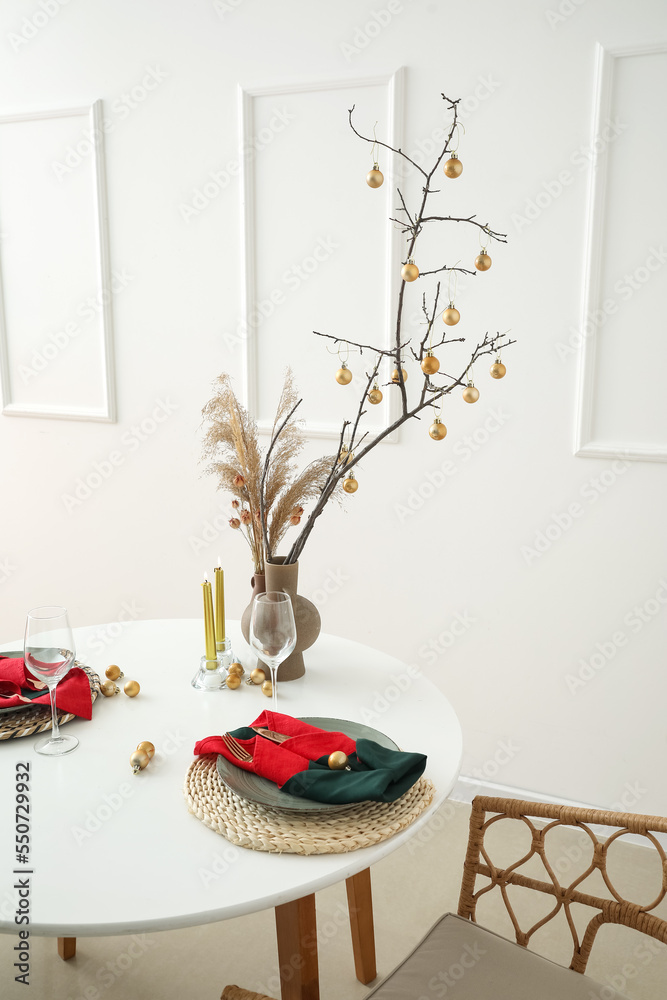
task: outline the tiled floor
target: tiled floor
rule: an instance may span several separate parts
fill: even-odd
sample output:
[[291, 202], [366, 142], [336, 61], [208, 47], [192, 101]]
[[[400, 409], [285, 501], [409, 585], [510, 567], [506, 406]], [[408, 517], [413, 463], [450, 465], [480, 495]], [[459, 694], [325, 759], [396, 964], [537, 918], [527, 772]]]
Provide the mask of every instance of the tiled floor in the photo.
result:
[[[273, 912], [268, 911], [214, 925], [130, 938], [80, 939], [76, 959], [66, 963], [58, 958], [54, 940], [32, 938], [31, 984], [29, 990], [13, 981], [14, 936], [0, 935], [0, 996], [5, 1000], [159, 1000], [216, 1000], [225, 984], [234, 983], [279, 997]], [[413, 946], [443, 911], [456, 910], [462, 862], [466, 846], [469, 806], [448, 801], [421, 834], [372, 869], [379, 971], [384, 976]], [[600, 931], [588, 972], [604, 985], [610, 981], [635, 1000], [663, 1000], [667, 995], [667, 948], [625, 928], [605, 927]], [[317, 894], [321, 1000], [361, 1000], [369, 990], [354, 978], [344, 885], [340, 884]], [[642, 903], [656, 896], [661, 878], [655, 851], [618, 843], [613, 873], [621, 891]], [[534, 949], [568, 965], [572, 941], [562, 914], [536, 935]], [[496, 862], [505, 865], [525, 854], [525, 827], [508, 820], [500, 825], [492, 845]], [[583, 842], [576, 837], [566, 845], [559, 836], [554, 840], [552, 861], [565, 879], [576, 877], [584, 861]], [[517, 889], [516, 904], [522, 924], [531, 925], [551, 907], [545, 897]], [[512, 931], [500, 905], [490, 901], [480, 915], [480, 922], [509, 936]], [[105, 878], [120, 858], [105, 866], [102, 859], [97, 877]], [[605, 1000], [605, 990], [598, 990], [590, 1000]]]

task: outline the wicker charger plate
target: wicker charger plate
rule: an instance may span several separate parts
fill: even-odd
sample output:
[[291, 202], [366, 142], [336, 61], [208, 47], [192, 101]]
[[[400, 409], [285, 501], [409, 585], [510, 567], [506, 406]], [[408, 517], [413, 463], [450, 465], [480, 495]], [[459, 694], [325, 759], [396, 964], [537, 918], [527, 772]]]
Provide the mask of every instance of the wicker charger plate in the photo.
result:
[[333, 812], [319, 811], [298, 814], [256, 804], [239, 797], [221, 782], [216, 767], [217, 755], [205, 755], [192, 762], [185, 776], [184, 793], [190, 812], [208, 827], [234, 844], [253, 850], [275, 853], [288, 853], [305, 855], [343, 853], [382, 842], [406, 827], [432, 802], [435, 786], [422, 776], [400, 799], [390, 803], [371, 802], [353, 803], [342, 810]]
[[[49, 705], [40, 705], [33, 707], [20, 707], [13, 711], [8, 711], [0, 716], [0, 741], [27, 736], [46, 731], [52, 728], [51, 710]], [[99, 676], [89, 667], [78, 664], [87, 675], [90, 685], [92, 702], [94, 702], [100, 692], [101, 682]], [[77, 717], [73, 714], [57, 710], [57, 714], [59, 727]]]

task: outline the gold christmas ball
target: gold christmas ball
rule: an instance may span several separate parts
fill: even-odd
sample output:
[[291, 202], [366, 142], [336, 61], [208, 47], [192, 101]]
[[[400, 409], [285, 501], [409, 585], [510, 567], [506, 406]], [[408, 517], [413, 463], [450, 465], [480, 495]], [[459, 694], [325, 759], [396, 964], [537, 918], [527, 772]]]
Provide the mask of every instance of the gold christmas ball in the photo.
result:
[[343, 490], [349, 494], [352, 494], [356, 492], [358, 488], [358, 483], [354, 476], [350, 476], [343, 481]]
[[430, 375], [438, 372], [440, 365], [439, 360], [429, 351], [422, 361], [421, 366], [423, 372]]
[[433, 423], [429, 429], [429, 434], [432, 439], [437, 440], [443, 440], [447, 434], [447, 428], [441, 421], [439, 418], [435, 418]]
[[373, 169], [366, 174], [366, 182], [370, 188], [378, 188], [383, 185], [384, 177], [377, 164], [375, 164]]
[[328, 758], [328, 765], [331, 770], [341, 770], [346, 768], [348, 764], [348, 756], [342, 751], [333, 751]]
[[137, 773], [148, 765], [150, 759], [147, 753], [142, 750], [137, 749], [131, 754], [129, 759], [134, 773]]
[[477, 270], [482, 271], [486, 271], [490, 268], [492, 264], [492, 260], [490, 256], [484, 252], [481, 252], [475, 259], [474, 263]]
[[454, 153], [445, 163], [443, 168], [445, 175], [449, 178], [457, 178], [461, 175], [463, 168], [462, 163]]
[[[400, 377], [398, 369], [394, 369], [392, 374], [391, 381], [395, 384], [399, 384], [400, 380]], [[408, 374], [406, 370], [402, 368], [403, 381], [406, 382], [408, 378]]]
[[352, 380], [353, 376], [351, 371], [344, 364], [336, 373], [335, 377], [337, 382], [342, 385], [348, 385]]
[[147, 755], [151, 760], [155, 753], [155, 747], [151, 742], [147, 741], [143, 741], [137, 746], [137, 750], [142, 751], [147, 754]]
[[383, 392], [379, 389], [375, 388], [370, 391], [368, 395], [368, 399], [371, 404], [378, 404], [382, 401], [383, 397]]
[[102, 683], [100, 689], [103, 696], [107, 697], [111, 697], [120, 692], [120, 688], [112, 681], [110, 680]]
[[443, 320], [446, 325], [451, 326], [458, 324], [460, 317], [460, 312], [452, 304], [443, 312]]
[[245, 672], [242, 664], [236, 661], [231, 664], [228, 669], [228, 674], [235, 674], [242, 677]]
[[140, 687], [139, 683], [134, 680], [128, 680], [124, 686], [124, 692], [127, 696], [132, 698], [136, 696], [140, 691]]
[[266, 680], [262, 683], [262, 687], [261, 689], [263, 694], [268, 697], [271, 697], [273, 693], [273, 688], [271, 680]]
[[266, 679], [266, 675], [264, 671], [260, 668], [256, 668], [251, 671], [250, 676], [253, 684], [258, 685], [262, 684]]
[[419, 270], [416, 264], [410, 261], [402, 266], [401, 275], [406, 282], [411, 282], [415, 280], [419, 277]]
[[495, 379], [500, 379], [504, 377], [506, 373], [506, 367], [502, 362], [497, 362], [492, 364], [490, 368], [490, 372], [491, 376]]
[[241, 683], [241, 679], [239, 675], [235, 673], [228, 673], [226, 680], [226, 685], [229, 689], [233, 690], [238, 689]]
[[462, 396], [463, 400], [468, 403], [475, 403], [479, 398], [479, 390], [472, 384], [467, 386], [463, 389]]
[[124, 676], [123, 672], [120, 669], [118, 665], [112, 664], [106, 669], [105, 673], [106, 677], [112, 681], [116, 680], [120, 677]]

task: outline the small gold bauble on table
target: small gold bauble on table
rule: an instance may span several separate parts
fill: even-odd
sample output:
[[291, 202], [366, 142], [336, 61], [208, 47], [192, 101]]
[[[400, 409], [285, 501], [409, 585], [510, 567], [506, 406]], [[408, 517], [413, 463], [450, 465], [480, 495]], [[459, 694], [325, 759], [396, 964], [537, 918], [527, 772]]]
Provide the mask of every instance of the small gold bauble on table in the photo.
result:
[[437, 373], [440, 367], [440, 362], [433, 354], [433, 352], [429, 350], [421, 363], [421, 367], [424, 373], [429, 375]]
[[413, 259], [409, 258], [407, 262], [402, 266], [401, 275], [404, 281], [409, 282], [416, 280], [419, 276], [419, 270]]
[[255, 685], [259, 685], [263, 684], [266, 680], [266, 676], [265, 671], [258, 667], [251, 671], [249, 679], [251, 683]]
[[437, 416], [429, 429], [429, 435], [434, 440], [443, 440], [447, 434], [447, 428]]
[[226, 687], [231, 690], [234, 690], [240, 687], [241, 682], [241, 678], [238, 674], [229, 672], [226, 678]]
[[501, 379], [505, 376], [506, 372], [506, 367], [501, 361], [496, 361], [490, 368], [490, 372], [491, 376], [495, 379]]
[[108, 698], [120, 693], [120, 689], [113, 681], [109, 680], [102, 683], [100, 687], [101, 692], [103, 696]]
[[131, 754], [129, 759], [134, 774], [136, 774], [147, 766], [150, 760], [149, 756], [145, 751], [137, 749]]
[[358, 488], [358, 483], [353, 474], [346, 478], [343, 482], [343, 488], [346, 493], [351, 494], [355, 493]]
[[337, 382], [342, 385], [347, 385], [351, 382], [353, 377], [352, 372], [348, 369], [346, 364], [344, 362], [336, 373], [335, 377]]
[[383, 393], [378, 387], [376, 382], [374, 387], [370, 391], [368, 395], [368, 399], [371, 404], [377, 405], [382, 401], [383, 397]]
[[348, 756], [342, 751], [333, 751], [328, 758], [328, 767], [333, 770], [342, 770], [348, 767]]
[[453, 302], [450, 302], [449, 307], [443, 311], [443, 320], [446, 325], [451, 326], [457, 325], [460, 319], [460, 314], [459, 310], [455, 308]]
[[370, 188], [379, 188], [383, 183], [384, 177], [379, 168], [377, 161], [374, 165], [372, 170], [367, 173], [366, 178], [366, 182]]
[[140, 687], [139, 683], [134, 680], [130, 680], [126, 682], [123, 688], [124, 692], [128, 697], [133, 698], [137, 696], [140, 691]]
[[460, 176], [463, 170], [463, 166], [456, 154], [453, 154], [445, 163], [443, 167], [444, 172], [447, 177], [452, 179], [457, 178]]
[[137, 750], [142, 751], [148, 755], [151, 760], [155, 753], [155, 746], [149, 741], [143, 741], [137, 746]]
[[114, 681], [124, 676], [124, 675], [119, 666], [115, 664], [110, 664], [105, 671], [105, 675], [109, 680]]
[[[400, 376], [399, 371], [397, 368], [392, 371], [391, 381], [395, 384], [400, 384]], [[403, 368], [401, 369], [403, 380], [403, 382], [406, 382], [408, 378], [408, 372]]]
[[240, 677], [244, 676], [245, 671], [241, 663], [237, 661], [231, 663], [228, 669], [228, 674], [235, 674]]
[[492, 264], [492, 260], [490, 256], [483, 250], [475, 259], [474, 264], [476, 269], [483, 272], [488, 270]]
[[479, 392], [472, 382], [469, 382], [467, 386], [463, 389], [462, 396], [464, 401], [471, 404], [476, 402], [479, 398]]
[[265, 680], [262, 684], [261, 689], [263, 694], [267, 697], [272, 697], [273, 691], [273, 686], [271, 680]]

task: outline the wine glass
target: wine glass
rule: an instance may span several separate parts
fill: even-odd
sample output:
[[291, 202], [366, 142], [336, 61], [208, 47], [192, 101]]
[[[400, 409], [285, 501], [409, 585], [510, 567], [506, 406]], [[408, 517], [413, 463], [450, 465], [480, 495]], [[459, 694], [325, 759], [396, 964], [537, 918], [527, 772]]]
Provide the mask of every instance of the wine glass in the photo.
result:
[[35, 678], [45, 683], [49, 691], [52, 717], [52, 727], [51, 734], [40, 739], [35, 745], [35, 750], [41, 754], [53, 756], [69, 753], [78, 746], [79, 740], [71, 735], [62, 736], [59, 731], [56, 708], [55, 690], [58, 683], [68, 672], [76, 658], [73, 636], [69, 623], [66, 609], [58, 606], [33, 608], [27, 615], [24, 648], [24, 660], [26, 668]]
[[277, 668], [294, 650], [296, 643], [296, 627], [291, 599], [288, 593], [280, 592], [268, 592], [256, 596], [253, 602], [250, 626], [250, 643], [260, 659], [269, 666], [271, 673], [273, 710], [277, 711]]

